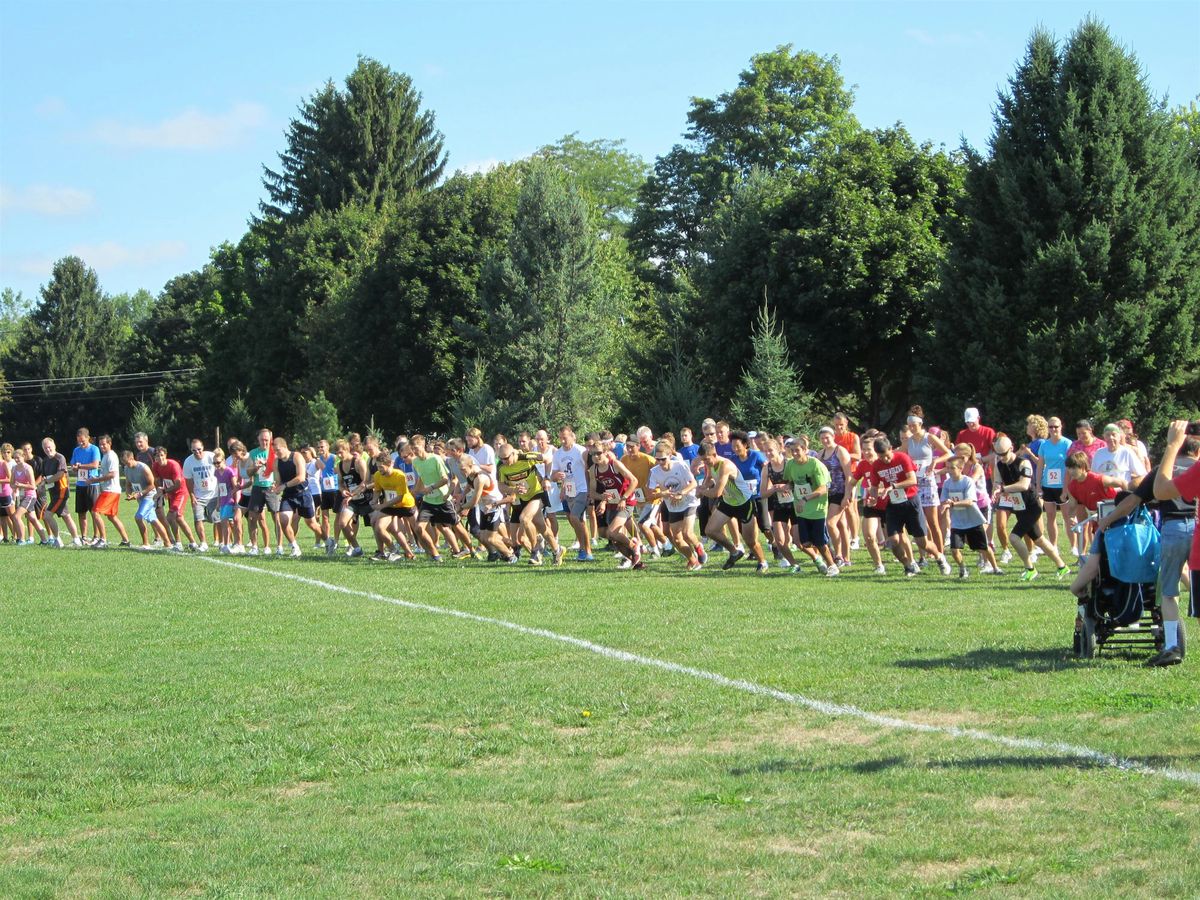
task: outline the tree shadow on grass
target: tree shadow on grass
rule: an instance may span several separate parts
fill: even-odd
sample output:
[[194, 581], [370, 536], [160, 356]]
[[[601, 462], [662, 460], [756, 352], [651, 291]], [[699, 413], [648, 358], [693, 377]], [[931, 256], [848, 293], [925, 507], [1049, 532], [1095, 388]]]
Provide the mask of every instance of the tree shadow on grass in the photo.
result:
[[940, 669], [1008, 669], [1025, 672], [1052, 672], [1066, 669], [1077, 661], [1068, 645], [1061, 648], [981, 648], [958, 655], [897, 660], [894, 665], [900, 668], [927, 670]]
[[[953, 770], [1010, 769], [1029, 771], [1059, 769], [1089, 770], [1117, 768], [1110, 763], [1103, 760], [1063, 754], [1040, 755], [1036, 754], [993, 754], [959, 759], [939, 759], [923, 760], [898, 755], [881, 757], [850, 763], [815, 766], [804, 760], [773, 759], [756, 764], [731, 768], [728, 773], [736, 777], [766, 774], [788, 774], [794, 772], [832, 773], [871, 775], [894, 769]], [[1159, 755], [1122, 758], [1130, 762], [1152, 768], [1167, 769], [1195, 763], [1200, 757], [1197, 753], [1172, 756]]]

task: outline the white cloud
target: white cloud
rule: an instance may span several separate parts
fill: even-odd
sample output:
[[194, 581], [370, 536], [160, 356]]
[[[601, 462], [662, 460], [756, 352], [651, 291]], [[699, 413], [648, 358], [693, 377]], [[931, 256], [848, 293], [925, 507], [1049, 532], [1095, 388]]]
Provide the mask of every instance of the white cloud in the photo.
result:
[[485, 174], [495, 169], [506, 162], [496, 158], [482, 159], [484, 160], [473, 161], [457, 168], [456, 171], [466, 175]]
[[54, 260], [48, 256], [32, 255], [25, 256], [7, 256], [0, 259], [0, 272], [7, 276], [11, 273], [16, 273], [24, 276], [39, 277], [48, 277], [53, 266]]
[[177, 149], [194, 150], [215, 149], [233, 146], [239, 143], [266, 121], [267, 113], [266, 108], [257, 103], [243, 102], [232, 105], [229, 111], [221, 114], [210, 114], [191, 108], [157, 123], [148, 125], [127, 123], [112, 119], [97, 122], [88, 133], [91, 138], [102, 143], [125, 148]]
[[70, 187], [37, 184], [21, 188], [14, 188], [0, 184], [0, 210], [11, 212], [30, 212], [48, 216], [78, 216], [94, 207], [94, 196], [88, 191]]
[[35, 112], [39, 117], [49, 119], [63, 117], [67, 112], [67, 106], [65, 102], [62, 98], [55, 96], [50, 96], [43, 99], [34, 109]]
[[129, 266], [145, 266], [182, 257], [186, 252], [186, 244], [181, 241], [161, 241], [146, 245], [131, 247], [112, 240], [93, 244], [78, 244], [72, 247], [69, 252], [81, 258], [88, 266], [98, 269], [108, 269]]

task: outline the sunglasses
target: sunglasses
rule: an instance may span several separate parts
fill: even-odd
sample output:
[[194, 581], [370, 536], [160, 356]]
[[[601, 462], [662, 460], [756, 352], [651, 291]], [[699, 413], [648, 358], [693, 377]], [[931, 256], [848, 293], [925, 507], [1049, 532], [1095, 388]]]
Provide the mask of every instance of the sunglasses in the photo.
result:
[[669, 459], [669, 457], [656, 457], [656, 461], [661, 462], [670, 460]]

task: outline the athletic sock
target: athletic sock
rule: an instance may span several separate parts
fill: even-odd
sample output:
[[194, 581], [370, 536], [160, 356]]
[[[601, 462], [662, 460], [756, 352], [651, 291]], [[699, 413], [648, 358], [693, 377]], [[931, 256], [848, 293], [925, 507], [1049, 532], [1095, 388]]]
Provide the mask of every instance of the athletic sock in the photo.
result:
[[1169, 620], [1163, 619], [1164, 643], [1164, 650], [1169, 650], [1178, 646], [1179, 620]]

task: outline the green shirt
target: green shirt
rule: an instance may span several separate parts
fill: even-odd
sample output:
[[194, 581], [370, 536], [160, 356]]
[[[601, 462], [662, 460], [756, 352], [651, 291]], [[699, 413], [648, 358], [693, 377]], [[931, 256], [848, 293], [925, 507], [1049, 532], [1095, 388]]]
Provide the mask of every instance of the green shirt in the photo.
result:
[[723, 467], [729, 470], [730, 476], [727, 480], [720, 499], [730, 506], [739, 507], [746, 503], [751, 493], [749, 486], [745, 481], [738, 467], [730, 460], [721, 457], [722, 461], [713, 472], [714, 481], [718, 481]]
[[[422, 499], [426, 502], [436, 505], [444, 504], [449, 494], [448, 470], [442, 458], [435, 454], [429, 454], [424, 459], [414, 456], [411, 461], [413, 469], [425, 487], [425, 491]], [[444, 480], [448, 482], [437, 489], [431, 489], [430, 486]]]
[[829, 497], [827, 492], [801, 504], [799, 500], [813, 491], [830, 483], [830, 473], [822, 462], [815, 457], [810, 455], [805, 463], [801, 464], [794, 459], [788, 460], [784, 469], [784, 476], [793, 486], [793, 492], [796, 499], [796, 513], [802, 518], [810, 520], [824, 520], [827, 515]]
[[[273, 473], [267, 474], [263, 468], [259, 468], [253, 477], [252, 485], [256, 487], [269, 488], [274, 485]], [[264, 466], [269, 456], [269, 451], [260, 448], [256, 448], [249, 451], [249, 458], [252, 465]]]

